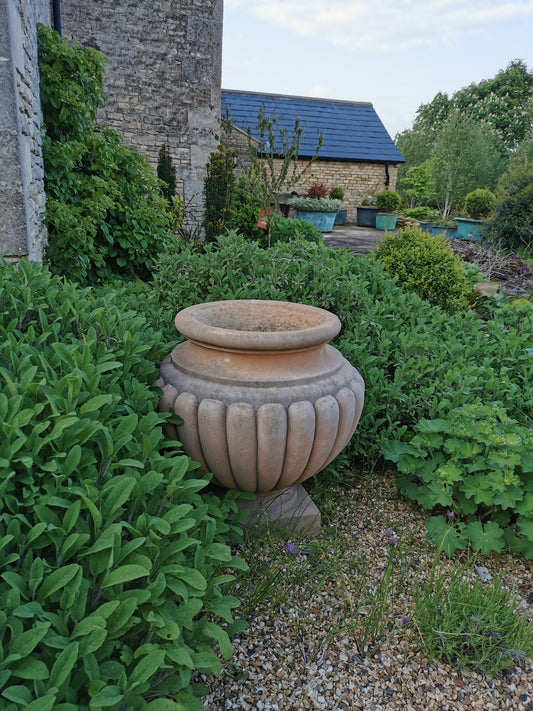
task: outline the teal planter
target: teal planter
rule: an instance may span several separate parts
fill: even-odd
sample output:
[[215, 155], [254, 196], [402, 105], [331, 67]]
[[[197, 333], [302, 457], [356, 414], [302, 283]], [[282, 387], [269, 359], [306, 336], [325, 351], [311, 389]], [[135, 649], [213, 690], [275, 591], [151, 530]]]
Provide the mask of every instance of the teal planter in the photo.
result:
[[311, 224], [319, 231], [323, 233], [326, 232], [330, 232], [333, 228], [337, 212], [313, 212], [297, 210], [297, 219], [303, 220]]
[[457, 238], [460, 239], [474, 241], [481, 241], [481, 236], [480, 229], [482, 222], [481, 220], [477, 220], [464, 218], [455, 218], [457, 225]]
[[420, 221], [419, 223], [421, 231], [426, 232], [432, 234], [433, 232], [433, 223], [428, 221]]
[[378, 211], [377, 207], [369, 206], [357, 206], [357, 226], [376, 228], [376, 216]]
[[391, 230], [395, 229], [398, 215], [396, 214], [376, 213], [376, 229], [385, 230]]
[[337, 212], [334, 223], [336, 225], [344, 225], [346, 221], [347, 215], [347, 210], [341, 210]]

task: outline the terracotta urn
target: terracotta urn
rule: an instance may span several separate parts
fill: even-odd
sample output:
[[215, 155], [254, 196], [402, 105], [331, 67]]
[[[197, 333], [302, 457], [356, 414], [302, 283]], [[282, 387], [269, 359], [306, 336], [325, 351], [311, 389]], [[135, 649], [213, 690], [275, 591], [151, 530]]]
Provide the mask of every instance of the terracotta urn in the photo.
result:
[[223, 487], [259, 493], [281, 490], [305, 480], [325, 468], [348, 443], [359, 421], [364, 401], [364, 383], [359, 373], [328, 341], [339, 332], [341, 325], [337, 316], [323, 309], [296, 303], [254, 300], [236, 300], [198, 304], [180, 311], [175, 318], [176, 329], [188, 339], [176, 346], [160, 366], [160, 377], [156, 383], [163, 391], [159, 406], [160, 411], [172, 410], [183, 419], [183, 425], [167, 427], [167, 434], [181, 442], [184, 452], [214, 476], [215, 481]]

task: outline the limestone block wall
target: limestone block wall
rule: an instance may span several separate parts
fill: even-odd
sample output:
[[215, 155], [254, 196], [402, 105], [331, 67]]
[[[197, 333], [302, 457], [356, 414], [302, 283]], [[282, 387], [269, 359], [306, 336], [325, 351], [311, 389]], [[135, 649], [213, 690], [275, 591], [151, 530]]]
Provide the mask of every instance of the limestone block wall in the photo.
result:
[[159, 148], [166, 144], [176, 167], [178, 191], [182, 192], [197, 219], [203, 211], [203, 181], [210, 152], [217, 148], [215, 133], [219, 133], [223, 0], [155, 0], [151, 3], [140, 0], [101, 0], [89, 3], [84, 0], [61, 0], [63, 36], [77, 41], [83, 46], [92, 46], [103, 52], [107, 59], [104, 85], [107, 102], [101, 113], [101, 118], [124, 137], [125, 142], [148, 156], [154, 168], [157, 164]]
[[[395, 190], [397, 180], [398, 164], [388, 164], [389, 184], [386, 184], [387, 174], [385, 165], [378, 163], [331, 161], [317, 159], [311, 167], [310, 171], [306, 174], [303, 183], [292, 189], [303, 194], [305, 190], [311, 183], [316, 181], [324, 183], [327, 187], [340, 186], [344, 191], [343, 209], [347, 209], [347, 221], [352, 222], [356, 221], [356, 205], [360, 205], [364, 199], [386, 189]], [[309, 161], [298, 161], [303, 167]]]
[[46, 230], [42, 222], [45, 206], [44, 179], [41, 134], [42, 113], [40, 108], [37, 39], [37, 23], [51, 24], [49, 0], [0, 0], [0, 222], [0, 252], [14, 259], [27, 256], [35, 260], [42, 259], [46, 238]]

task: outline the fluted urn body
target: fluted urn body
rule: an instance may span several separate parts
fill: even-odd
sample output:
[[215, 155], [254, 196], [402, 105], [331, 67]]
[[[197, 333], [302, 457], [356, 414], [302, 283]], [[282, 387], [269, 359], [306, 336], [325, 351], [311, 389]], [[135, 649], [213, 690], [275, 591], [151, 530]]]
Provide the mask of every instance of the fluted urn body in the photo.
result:
[[206, 471], [213, 472], [215, 481], [224, 487], [259, 493], [280, 490], [301, 482], [322, 470], [347, 444], [359, 422], [364, 400], [364, 383], [358, 372], [328, 341], [340, 331], [341, 323], [335, 315], [323, 309], [296, 303], [254, 300], [239, 300], [198, 304], [180, 311], [175, 318], [176, 327], [188, 340], [178, 345], [162, 363], [157, 384], [164, 390], [159, 405], [160, 411], [172, 410], [183, 419], [183, 425], [167, 426], [167, 434], [181, 442], [184, 451]]

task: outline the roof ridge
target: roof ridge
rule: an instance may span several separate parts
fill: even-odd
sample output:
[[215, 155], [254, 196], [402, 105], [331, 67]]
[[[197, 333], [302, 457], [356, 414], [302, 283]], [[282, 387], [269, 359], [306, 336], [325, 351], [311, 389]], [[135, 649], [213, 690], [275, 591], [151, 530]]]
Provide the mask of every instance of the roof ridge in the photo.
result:
[[304, 101], [311, 101], [323, 103], [340, 104], [355, 106], [364, 106], [373, 108], [373, 104], [370, 102], [360, 102], [346, 100], [315, 97], [311, 97], [300, 95], [285, 94], [262, 92], [247, 90], [241, 90], [227, 89], [221, 88], [222, 93], [230, 94], [251, 95], [261, 97], [265, 97], [283, 99], [298, 99]]

